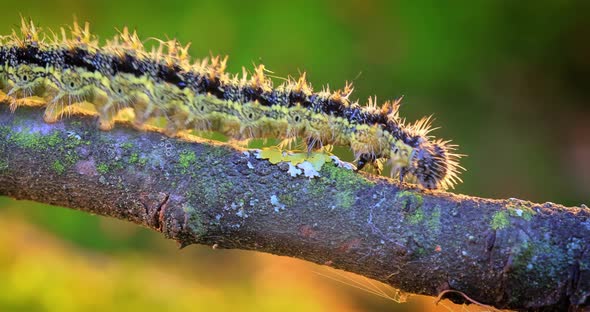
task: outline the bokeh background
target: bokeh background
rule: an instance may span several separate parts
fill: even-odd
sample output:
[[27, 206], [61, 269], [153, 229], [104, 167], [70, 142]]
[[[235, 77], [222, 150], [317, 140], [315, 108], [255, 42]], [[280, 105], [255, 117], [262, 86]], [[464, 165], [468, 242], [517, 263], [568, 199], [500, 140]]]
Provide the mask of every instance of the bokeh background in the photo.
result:
[[[434, 113], [437, 137], [452, 138], [468, 156], [462, 163], [468, 170], [456, 192], [494, 198], [514, 197], [539, 202], [552, 201], [570, 206], [590, 203], [590, 2], [586, 1], [425, 1], [234, 1], [84, 1], [61, 0], [57, 1], [4, 1], [0, 13], [0, 33], [7, 34], [19, 24], [19, 14], [32, 18], [42, 27], [56, 29], [76, 19], [90, 22], [92, 30], [104, 40], [126, 25], [137, 29], [142, 37], [177, 38], [183, 42], [192, 42], [192, 55], [199, 58], [214, 54], [230, 55], [229, 71], [236, 72], [262, 62], [279, 77], [306, 72], [314, 86], [342, 87], [346, 80], [355, 82], [354, 98], [365, 99], [376, 94], [381, 101], [405, 96], [401, 114], [411, 120]], [[219, 311], [361, 311], [466, 310], [447, 301], [435, 306], [432, 298], [412, 297], [404, 305], [355, 288], [359, 284], [376, 292], [372, 283], [356, 277], [353, 282], [339, 272], [291, 259], [249, 252], [214, 250], [205, 246], [192, 246], [179, 251], [173, 242], [134, 225], [65, 209], [0, 197], [0, 311], [83, 311], [126, 310], [135, 311], [188, 310]], [[380, 290], [397, 301], [399, 293], [379, 285]]]

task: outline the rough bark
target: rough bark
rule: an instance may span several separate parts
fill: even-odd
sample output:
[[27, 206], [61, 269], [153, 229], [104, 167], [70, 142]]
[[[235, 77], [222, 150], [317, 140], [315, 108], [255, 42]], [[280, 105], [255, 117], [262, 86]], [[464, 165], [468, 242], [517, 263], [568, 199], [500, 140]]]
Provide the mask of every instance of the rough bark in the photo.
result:
[[496, 200], [420, 190], [379, 177], [351, 171], [326, 163], [317, 178], [293, 177], [287, 172], [289, 166], [257, 159], [253, 153], [228, 145], [201, 140], [173, 139], [153, 131], [139, 131], [123, 124], [108, 133], [97, 130], [95, 117], [89, 116], [74, 116], [52, 125], [42, 122], [42, 111], [35, 108], [19, 108], [13, 115], [4, 104], [0, 108], [0, 195], [63, 206], [134, 222], [160, 232], [183, 245], [203, 244], [224, 248], [238, 248], [295, 257], [360, 274], [386, 283], [407, 292], [434, 295], [448, 289], [457, 290], [480, 302], [500, 308], [531, 310], [585, 309], [590, 305], [590, 210], [585, 206], [568, 208], [551, 203], [537, 204], [516, 199]]

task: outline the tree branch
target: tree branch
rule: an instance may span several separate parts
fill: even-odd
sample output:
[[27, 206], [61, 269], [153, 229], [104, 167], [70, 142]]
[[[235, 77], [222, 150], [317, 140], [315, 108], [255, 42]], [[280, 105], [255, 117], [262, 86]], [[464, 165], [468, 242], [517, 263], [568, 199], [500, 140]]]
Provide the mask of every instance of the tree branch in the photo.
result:
[[[582, 309], [590, 305], [590, 210], [585, 207], [568, 208], [551, 203], [537, 204], [514, 199], [495, 200], [414, 189], [381, 177], [355, 173], [326, 163], [317, 178], [291, 177], [286, 164], [274, 165], [236, 147], [202, 140], [170, 139], [157, 132], [141, 132], [123, 124], [108, 133], [97, 130], [95, 117], [73, 116], [55, 124], [45, 124], [42, 120], [42, 110], [35, 108], [19, 108], [13, 115], [3, 104], [0, 108], [0, 194], [72, 208], [134, 222], [160, 232], [184, 246], [195, 243], [227, 248], [254, 250], [299, 258], [360, 274], [386, 283], [407, 292], [432, 295], [451, 289], [464, 293], [474, 300], [500, 308], [546, 310], [572, 308]], [[462, 300], [462, 296], [447, 292], [456, 301]]]

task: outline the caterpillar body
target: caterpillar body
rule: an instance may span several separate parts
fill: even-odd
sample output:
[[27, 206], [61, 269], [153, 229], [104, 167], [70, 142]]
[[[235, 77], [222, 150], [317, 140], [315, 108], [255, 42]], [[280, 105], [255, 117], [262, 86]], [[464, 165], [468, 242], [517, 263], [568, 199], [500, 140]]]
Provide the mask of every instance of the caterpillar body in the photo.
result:
[[173, 135], [181, 131], [218, 131], [236, 140], [243, 141], [258, 138], [277, 138], [287, 145], [300, 138], [309, 152], [333, 145], [349, 146], [355, 155], [359, 170], [367, 164], [378, 169], [385, 163], [391, 166], [391, 175], [402, 180], [414, 182], [427, 189], [448, 189], [461, 181], [458, 175], [463, 168], [457, 163], [462, 155], [454, 153], [456, 146], [447, 141], [436, 139], [429, 135], [431, 124], [430, 116], [410, 124], [398, 115], [400, 101], [386, 102], [380, 108], [373, 98], [364, 106], [349, 99], [353, 88], [348, 82], [343, 89], [331, 93], [328, 88], [315, 93], [303, 73], [299, 79], [290, 78], [280, 85], [274, 86], [263, 65], [259, 65], [250, 76], [244, 69], [242, 75], [230, 75], [225, 72], [227, 58], [215, 57], [194, 62], [189, 61], [188, 46], [182, 46], [175, 40], [161, 41], [158, 47], [148, 52], [135, 32], [125, 29], [101, 46], [96, 36], [90, 34], [88, 22], [83, 27], [76, 23], [68, 30], [62, 28], [58, 34], [41, 32], [32, 22], [22, 19], [20, 33], [15, 32], [0, 39], [0, 88], [5, 94], [13, 111], [20, 105], [35, 103], [45, 106], [44, 120], [51, 123], [74, 111], [76, 106], [84, 102], [92, 104], [99, 116], [98, 121], [100, 130], [111, 130], [116, 116], [123, 108], [131, 108], [134, 113], [134, 125], [140, 128], [151, 119], [161, 117], [166, 119], [166, 134]]

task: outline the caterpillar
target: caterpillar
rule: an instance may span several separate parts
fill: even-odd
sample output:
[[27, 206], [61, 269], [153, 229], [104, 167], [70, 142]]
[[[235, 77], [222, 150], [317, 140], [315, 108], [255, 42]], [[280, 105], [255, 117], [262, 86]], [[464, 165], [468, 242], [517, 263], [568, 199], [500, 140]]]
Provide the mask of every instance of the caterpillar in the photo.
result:
[[148, 51], [136, 33], [125, 28], [104, 45], [90, 32], [88, 22], [82, 26], [76, 22], [68, 29], [62, 27], [58, 33], [44, 32], [31, 21], [22, 19], [20, 29], [0, 38], [0, 89], [14, 111], [19, 105], [45, 105], [44, 120], [50, 124], [76, 111], [75, 107], [89, 102], [97, 112], [99, 129], [107, 131], [114, 127], [117, 114], [124, 109], [132, 109], [134, 116], [133, 124], [140, 129], [153, 118], [166, 119], [165, 133], [172, 136], [184, 131], [215, 131], [241, 142], [259, 138], [277, 138], [284, 148], [299, 138], [308, 152], [319, 150], [335, 145], [349, 146], [353, 153], [358, 169], [375, 168], [379, 173], [384, 164], [391, 166], [391, 176], [403, 181], [413, 182], [427, 189], [449, 189], [461, 181], [459, 174], [464, 168], [459, 165], [460, 154], [455, 153], [457, 146], [448, 141], [436, 139], [430, 135], [432, 118], [427, 117], [410, 124], [399, 116], [400, 100], [386, 102], [381, 106], [371, 97], [365, 106], [349, 99], [354, 87], [348, 83], [341, 89], [333, 92], [326, 88], [315, 92], [303, 73], [298, 79], [288, 78], [280, 85], [274, 86], [263, 65], [258, 65], [251, 74], [244, 69], [241, 75], [226, 74], [227, 57], [216, 56], [192, 62], [188, 54], [189, 45], [184, 46], [175, 40], [159, 41], [159, 45]]

